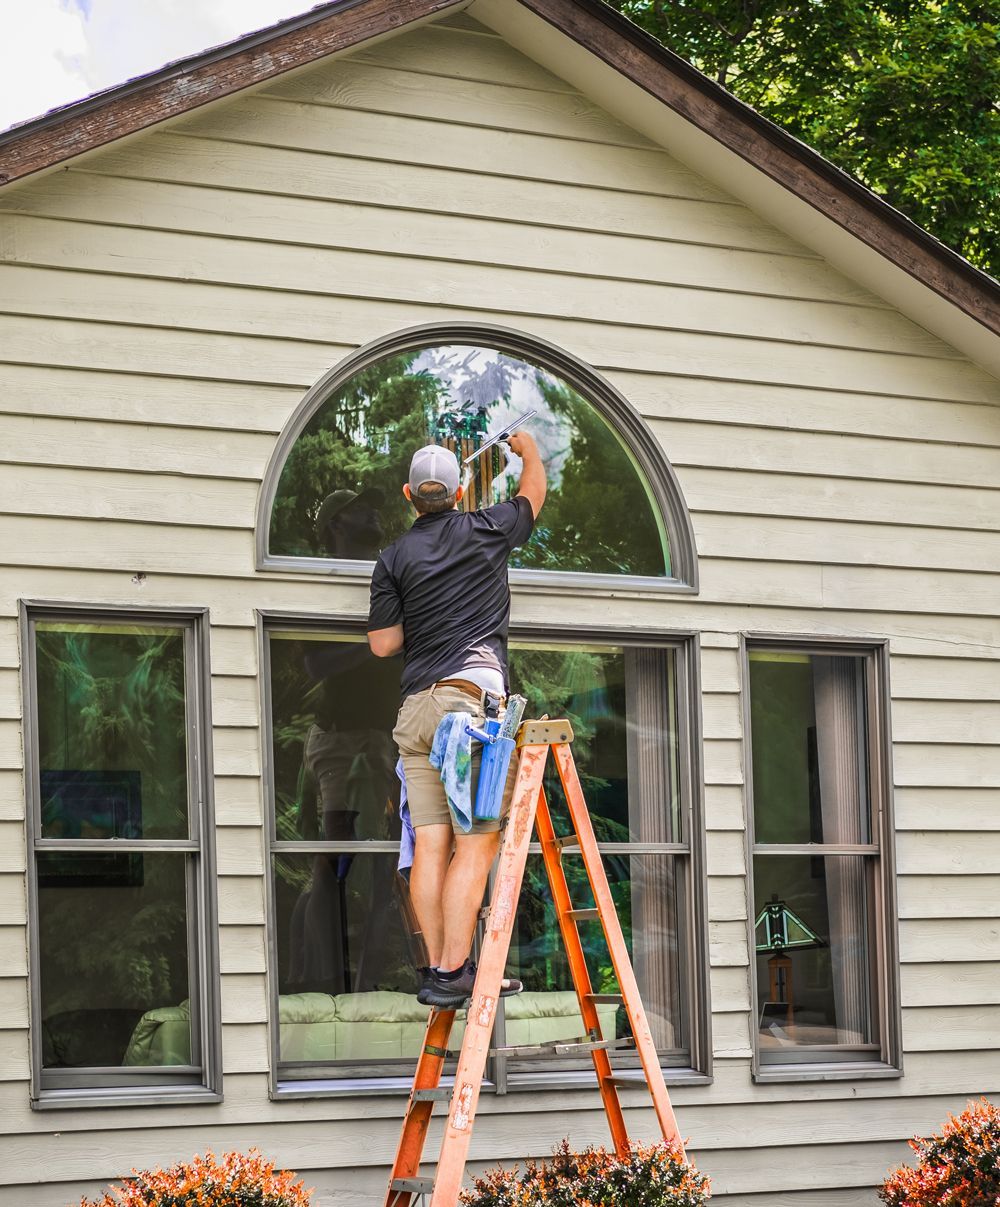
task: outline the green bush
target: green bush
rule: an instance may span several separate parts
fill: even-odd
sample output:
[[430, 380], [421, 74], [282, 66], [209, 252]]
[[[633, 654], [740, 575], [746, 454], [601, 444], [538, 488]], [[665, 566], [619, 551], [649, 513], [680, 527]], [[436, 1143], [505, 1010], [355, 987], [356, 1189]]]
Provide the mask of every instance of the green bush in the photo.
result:
[[621, 1157], [603, 1148], [590, 1147], [579, 1153], [572, 1152], [567, 1141], [563, 1141], [549, 1162], [528, 1162], [524, 1171], [496, 1169], [476, 1179], [473, 1190], [463, 1192], [461, 1202], [467, 1207], [702, 1207], [710, 1198], [709, 1180], [686, 1161], [680, 1148], [664, 1144], [634, 1145], [629, 1155]]
[[949, 1116], [941, 1134], [910, 1140], [910, 1146], [918, 1156], [916, 1167], [903, 1166], [891, 1172], [879, 1191], [879, 1198], [890, 1207], [995, 1207], [1000, 1204], [1000, 1110], [984, 1098], [970, 1104], [958, 1117]]

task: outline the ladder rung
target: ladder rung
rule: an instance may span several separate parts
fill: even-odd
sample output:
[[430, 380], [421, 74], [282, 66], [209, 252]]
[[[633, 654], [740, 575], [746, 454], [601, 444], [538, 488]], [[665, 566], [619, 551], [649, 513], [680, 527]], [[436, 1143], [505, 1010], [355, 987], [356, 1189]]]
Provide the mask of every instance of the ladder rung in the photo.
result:
[[595, 908], [585, 908], [581, 909], [573, 909], [566, 911], [566, 916], [572, 920], [577, 921], [600, 920], [601, 915], [599, 910]]
[[623, 1004], [624, 1000], [623, 996], [619, 993], [615, 994], [608, 994], [592, 993], [585, 995], [587, 999], [596, 1004]]
[[452, 1090], [449, 1088], [426, 1088], [422, 1089], [415, 1089], [412, 1094], [412, 1100], [416, 1102], [439, 1101], [449, 1101], [452, 1096]]
[[634, 1039], [630, 1036], [609, 1040], [594, 1040], [586, 1037], [562, 1041], [549, 1041], [533, 1045], [520, 1045], [506, 1046], [490, 1049], [490, 1056], [502, 1055], [516, 1057], [523, 1056], [548, 1055], [568, 1055], [603, 1050], [634, 1048]]
[[604, 1084], [608, 1084], [618, 1088], [639, 1088], [648, 1087], [648, 1083], [643, 1078], [639, 1077], [633, 1078], [620, 1075], [615, 1075], [604, 1079]]
[[432, 1193], [434, 1188], [434, 1180], [430, 1178], [398, 1178], [391, 1181], [390, 1190], [398, 1192], [406, 1192], [412, 1194], [428, 1195]]
[[553, 843], [562, 850], [573, 847], [579, 848], [580, 842], [578, 835], [575, 832], [570, 834], [555, 838]]

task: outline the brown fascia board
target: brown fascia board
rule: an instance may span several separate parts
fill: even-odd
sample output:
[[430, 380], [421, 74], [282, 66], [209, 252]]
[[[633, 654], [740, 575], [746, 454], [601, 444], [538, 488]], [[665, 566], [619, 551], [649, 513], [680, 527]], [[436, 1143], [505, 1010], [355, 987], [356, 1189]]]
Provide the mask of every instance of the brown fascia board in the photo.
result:
[[11, 184], [27, 176], [304, 65], [462, 4], [464, 0], [339, 0], [211, 50], [178, 61], [122, 85], [76, 102], [0, 134], [0, 186]]
[[864, 185], [738, 99], [601, 0], [517, 0], [523, 5], [687, 120], [993, 332], [1000, 335], [1000, 284], [891, 206]]

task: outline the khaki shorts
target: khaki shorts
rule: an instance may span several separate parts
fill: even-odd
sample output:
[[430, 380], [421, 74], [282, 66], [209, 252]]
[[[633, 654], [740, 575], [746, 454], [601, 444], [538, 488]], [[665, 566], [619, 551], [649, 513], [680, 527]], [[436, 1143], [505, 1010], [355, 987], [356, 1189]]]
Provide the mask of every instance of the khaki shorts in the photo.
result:
[[[403, 763], [411, 822], [414, 827], [436, 824], [451, 824], [457, 835], [463, 834], [449, 806], [439, 771], [431, 766], [428, 759], [438, 725], [445, 714], [451, 712], [468, 712], [474, 725], [481, 726], [485, 721], [481, 697], [478, 704], [471, 694], [457, 687], [435, 685], [420, 692], [408, 696], [401, 706], [393, 733]], [[515, 754], [510, 763], [501, 814], [505, 817], [509, 809], [516, 777], [518, 760]], [[471, 795], [474, 804], [483, 745], [473, 740], [473, 763]], [[487, 833], [499, 830], [501, 819], [473, 819], [472, 833]]]

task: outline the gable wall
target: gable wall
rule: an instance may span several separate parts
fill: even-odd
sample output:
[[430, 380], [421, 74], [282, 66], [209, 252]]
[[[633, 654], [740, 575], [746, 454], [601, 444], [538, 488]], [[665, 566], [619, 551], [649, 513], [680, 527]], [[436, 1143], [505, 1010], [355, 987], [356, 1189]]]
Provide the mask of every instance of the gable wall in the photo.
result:
[[[357, 345], [414, 323], [472, 319], [531, 331], [588, 360], [626, 394], [661, 438], [691, 507], [702, 567], [700, 597], [614, 599], [614, 621], [653, 630], [701, 630], [715, 1083], [672, 1095], [695, 1156], [729, 1206], [847, 1207], [907, 1153], [902, 1138], [935, 1125], [970, 1094], [1000, 1091], [1000, 810], [1000, 608], [1000, 387], [996, 381], [493, 36], [460, 17], [274, 83], [14, 190], [0, 201], [0, 458], [0, 558], [0, 902], [0, 1127], [8, 1131], [1, 1202], [56, 1207], [129, 1165], [174, 1160], [203, 1147], [261, 1147], [320, 1187], [317, 1204], [373, 1202], [396, 1142], [400, 1099], [269, 1103], [267, 1096], [263, 810], [254, 608], [365, 612], [367, 585], [253, 571], [253, 525], [257, 490], [278, 432], [311, 382]], [[18, 598], [210, 606], [226, 1102], [219, 1107], [29, 1113], [22, 784], [16, 611]], [[738, 644], [740, 630], [890, 637], [906, 1077], [899, 1081], [757, 1086], [751, 1085]], [[541, 1095], [485, 1102], [472, 1153], [481, 1162], [547, 1152], [571, 1127], [575, 1141], [604, 1139], [592, 1096]], [[517, 593], [514, 618], [608, 623], [609, 600]], [[651, 1115], [636, 1110], [635, 1130], [651, 1132]]]

